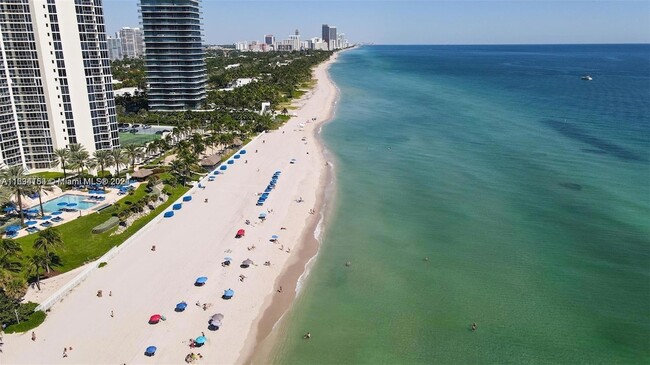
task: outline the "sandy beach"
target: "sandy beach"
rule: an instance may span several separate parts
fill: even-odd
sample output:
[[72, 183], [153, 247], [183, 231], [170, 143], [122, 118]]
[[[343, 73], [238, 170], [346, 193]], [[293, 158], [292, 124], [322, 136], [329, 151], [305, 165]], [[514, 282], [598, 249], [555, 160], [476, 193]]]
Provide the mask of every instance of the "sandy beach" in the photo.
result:
[[[295, 116], [281, 129], [260, 135], [246, 146], [247, 153], [213, 181], [202, 181], [205, 188], [191, 191], [192, 201], [188, 202], [171, 218], [158, 217], [142, 234], [104, 267], [97, 270], [52, 309], [45, 322], [35, 330], [36, 339], [32, 342], [31, 333], [5, 335], [1, 364], [180, 364], [190, 352], [203, 355], [196, 363], [215, 364], [243, 363], [248, 359], [258, 341], [265, 336], [293, 299], [296, 282], [306, 262], [316, 251], [313, 239], [313, 230], [320, 216], [320, 207], [328, 170], [322, 147], [315, 137], [320, 125], [331, 117], [337, 96], [337, 89], [327, 75], [327, 70], [337, 54], [314, 70], [317, 86], [296, 103]], [[256, 206], [257, 194], [262, 193], [276, 170], [283, 172], [263, 207]], [[208, 328], [209, 317], [219, 312], [225, 316], [222, 326], [215, 331]], [[208, 340], [199, 348], [190, 348], [190, 340], [203, 334]], [[148, 324], [149, 318], [156, 313], [167, 318], [157, 324]], [[157, 346], [156, 356], [148, 357], [143, 354], [148, 346]], [[221, 299], [225, 289], [235, 290], [234, 298], [227, 300]], [[181, 300], [187, 302], [187, 309], [181, 313], [173, 309]], [[201, 276], [208, 277], [207, 283], [199, 288], [193, 284]], [[241, 268], [239, 264], [248, 258], [255, 263], [248, 268]], [[235, 239], [238, 229], [246, 229], [245, 237]], [[225, 256], [234, 260], [230, 266], [222, 266]], [[279, 235], [278, 242], [270, 242], [271, 235]], [[258, 217], [260, 213], [268, 214], [263, 222]], [[102, 290], [103, 296], [97, 297], [97, 290]]]

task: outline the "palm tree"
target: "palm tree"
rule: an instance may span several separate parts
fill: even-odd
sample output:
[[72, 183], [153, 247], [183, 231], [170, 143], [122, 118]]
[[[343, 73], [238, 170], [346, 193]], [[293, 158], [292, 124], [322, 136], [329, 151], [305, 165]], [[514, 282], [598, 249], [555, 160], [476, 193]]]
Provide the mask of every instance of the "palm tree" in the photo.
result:
[[170, 163], [170, 172], [180, 178], [183, 186], [185, 185], [187, 177], [189, 176], [190, 170], [189, 172], [189, 167], [185, 162], [178, 158], [176, 159]]
[[46, 256], [43, 254], [35, 254], [29, 258], [28, 262], [29, 266], [28, 272], [36, 276], [36, 285], [39, 290], [41, 289], [40, 284], [40, 270], [48, 267], [51, 262], [51, 256]]
[[192, 151], [195, 155], [198, 155], [205, 150], [205, 145], [202, 136], [198, 133], [194, 133], [191, 137], [189, 142], [190, 142], [191, 147]]
[[79, 144], [70, 144], [70, 160], [71, 164], [75, 166], [78, 170], [80, 176], [83, 171], [84, 167], [86, 167], [90, 161], [90, 156], [83, 146]]
[[130, 145], [125, 146], [124, 151], [124, 155], [128, 158], [131, 163], [131, 169], [135, 169], [134, 168], [135, 163], [138, 158], [142, 157], [142, 148], [136, 145], [132, 144]]
[[30, 186], [30, 190], [29, 192], [30, 194], [34, 193], [38, 195], [40, 211], [41, 212], [41, 216], [44, 216], [44, 211], [42, 201], [42, 195], [44, 192], [46, 196], [48, 192], [52, 192], [54, 190], [52, 186], [50, 184], [44, 183], [42, 184], [34, 184]]
[[19, 243], [12, 239], [5, 238], [0, 240], [0, 270], [11, 272], [19, 272], [22, 265], [20, 261], [16, 261], [19, 257], [22, 249]]
[[26, 180], [25, 172], [22, 166], [16, 165], [8, 168], [2, 171], [0, 175], [10, 193], [16, 197], [18, 208], [20, 213], [21, 221], [21, 225], [24, 225], [24, 215], [22, 207], [22, 197], [29, 195], [29, 187], [24, 184]]
[[103, 176], [103, 173], [106, 167], [110, 167], [113, 163], [113, 157], [110, 150], [96, 150], [93, 155], [95, 163], [100, 166], [100, 171]]
[[[56, 248], [63, 246], [63, 241], [60, 232], [55, 228], [48, 228], [38, 233], [38, 238], [34, 242], [33, 248], [37, 250], [42, 250], [46, 258], [51, 258], [50, 254], [55, 252]], [[46, 264], [45, 266], [47, 274], [50, 272], [50, 266], [51, 260], [46, 260]]]
[[118, 176], [119, 178], [120, 170], [120, 165], [125, 165], [125, 160], [123, 150], [120, 148], [116, 148], [112, 150], [111, 149], [110, 153], [112, 157], [113, 163], [116, 168], [116, 176]]
[[65, 148], [60, 148], [62, 149], [58, 149], [54, 150], [54, 154], [58, 159], [55, 163], [60, 163], [63, 170], [64, 175], [64, 179], [67, 179], [66, 167], [66, 163], [67, 163], [70, 157], [70, 152], [69, 150]]

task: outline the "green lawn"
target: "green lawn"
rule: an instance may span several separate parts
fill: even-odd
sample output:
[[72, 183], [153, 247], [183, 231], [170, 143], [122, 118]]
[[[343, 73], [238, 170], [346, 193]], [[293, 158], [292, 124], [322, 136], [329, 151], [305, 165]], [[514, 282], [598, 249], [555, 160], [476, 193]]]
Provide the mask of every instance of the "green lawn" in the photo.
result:
[[31, 174], [26, 175], [32, 177], [40, 177], [46, 179], [54, 179], [63, 178], [64, 175], [63, 172], [57, 172], [45, 171], [43, 172], [39, 172]]
[[147, 142], [159, 139], [162, 137], [156, 134], [133, 134], [128, 132], [126, 133], [119, 133], [120, 145], [125, 146], [132, 144], [141, 145]]
[[[61, 234], [64, 242], [64, 247], [56, 251], [61, 260], [61, 265], [54, 268], [60, 272], [66, 272], [76, 268], [88, 262], [98, 258], [115, 246], [119, 245], [163, 211], [190, 189], [179, 185], [175, 187], [166, 187], [172, 194], [166, 202], [157, 208], [151, 213], [135, 222], [119, 235], [109, 236], [115, 229], [99, 234], [92, 234], [91, 230], [96, 226], [106, 221], [113, 213], [117, 213], [117, 208], [111, 207], [99, 213], [88, 213], [67, 223], [56, 227]], [[34, 254], [33, 242], [38, 237], [37, 233], [17, 239], [23, 249], [23, 256], [28, 257]], [[127, 208], [126, 201], [135, 202], [145, 195], [146, 184], [142, 184], [135, 192], [119, 201], [121, 210]]]

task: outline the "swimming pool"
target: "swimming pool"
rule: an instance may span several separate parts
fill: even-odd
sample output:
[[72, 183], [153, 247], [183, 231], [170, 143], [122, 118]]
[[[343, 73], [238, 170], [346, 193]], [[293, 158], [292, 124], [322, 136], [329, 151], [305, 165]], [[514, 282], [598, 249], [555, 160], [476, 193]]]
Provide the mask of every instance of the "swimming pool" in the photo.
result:
[[[58, 205], [58, 204], [63, 202], [68, 203], [75, 203], [78, 205], [70, 208], [82, 210], [89, 209], [97, 204], [93, 202], [83, 201], [88, 198], [87, 196], [70, 194], [65, 194], [56, 198], [43, 203], [43, 207], [44, 211], [49, 212], [53, 212], [58, 210], [63, 207]], [[38, 206], [35, 207], [38, 208]]]

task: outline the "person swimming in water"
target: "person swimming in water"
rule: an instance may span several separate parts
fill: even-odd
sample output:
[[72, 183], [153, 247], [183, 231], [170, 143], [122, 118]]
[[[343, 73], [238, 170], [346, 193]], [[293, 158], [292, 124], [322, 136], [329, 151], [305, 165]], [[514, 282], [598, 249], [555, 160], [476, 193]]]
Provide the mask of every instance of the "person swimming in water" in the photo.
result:
[[472, 331], [476, 331], [477, 329], [477, 324], [478, 323], [474, 322], [471, 327]]

